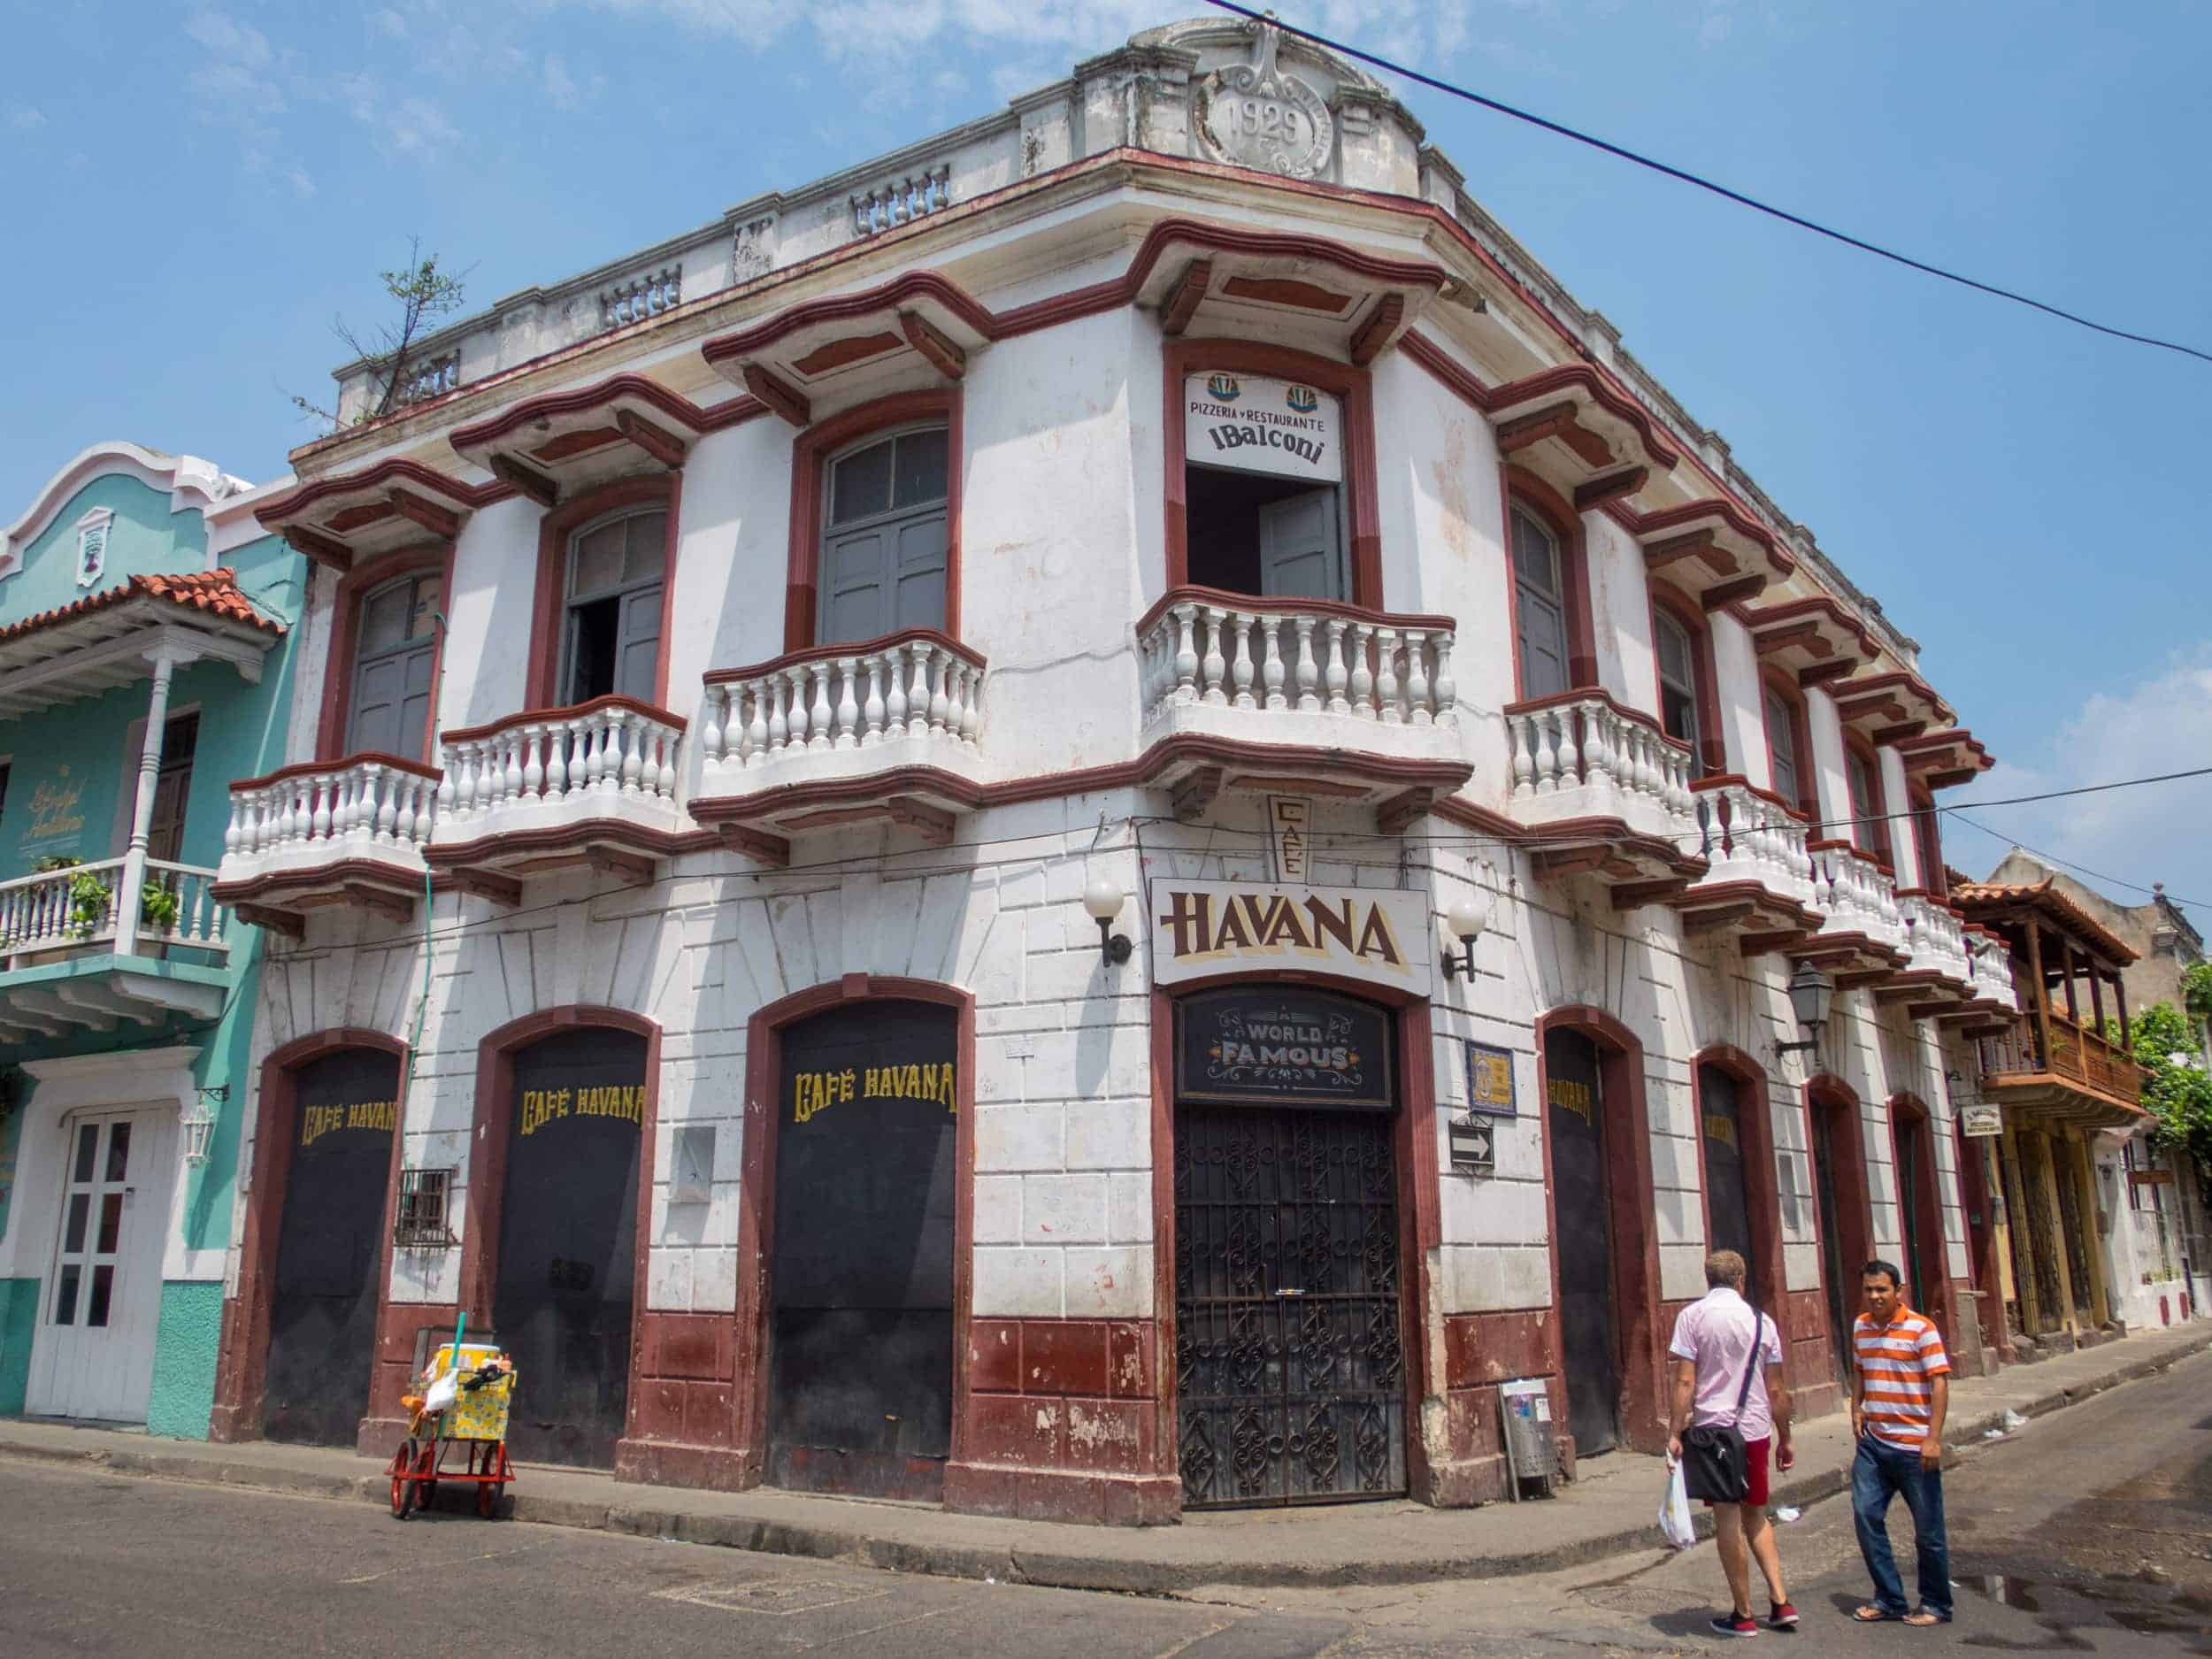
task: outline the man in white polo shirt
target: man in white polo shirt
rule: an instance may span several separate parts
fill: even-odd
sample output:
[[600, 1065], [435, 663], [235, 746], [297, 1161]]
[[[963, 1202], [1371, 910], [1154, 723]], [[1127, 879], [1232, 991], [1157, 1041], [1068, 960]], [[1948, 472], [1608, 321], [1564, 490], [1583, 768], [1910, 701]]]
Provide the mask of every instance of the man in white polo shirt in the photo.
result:
[[[1790, 1401], [1783, 1373], [1783, 1349], [1775, 1322], [1753, 1310], [1742, 1294], [1747, 1267], [1742, 1255], [1725, 1249], [1710, 1254], [1704, 1263], [1709, 1293], [1679, 1314], [1670, 1346], [1671, 1380], [1669, 1457], [1678, 1462], [1682, 1455], [1681, 1436], [1688, 1426], [1736, 1426], [1745, 1440], [1750, 1479], [1744, 1502], [1709, 1504], [1715, 1513], [1716, 1540], [1732, 1598], [1732, 1611], [1710, 1621], [1716, 1634], [1755, 1637], [1761, 1630], [1750, 1609], [1749, 1563], [1755, 1557], [1770, 1594], [1769, 1629], [1788, 1632], [1799, 1624], [1799, 1614], [1786, 1597], [1775, 1537], [1767, 1514], [1770, 1463], [1786, 1471], [1793, 1464]], [[1754, 1344], [1760, 1349], [1760, 1364], [1752, 1367]], [[1746, 1369], [1755, 1371], [1745, 1393]]]

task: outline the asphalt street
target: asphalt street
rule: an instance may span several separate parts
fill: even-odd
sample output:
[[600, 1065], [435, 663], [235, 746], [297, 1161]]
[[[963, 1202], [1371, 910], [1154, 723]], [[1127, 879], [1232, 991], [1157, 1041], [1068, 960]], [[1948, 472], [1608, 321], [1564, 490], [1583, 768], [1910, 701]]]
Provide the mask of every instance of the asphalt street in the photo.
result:
[[[836, 1564], [440, 1513], [398, 1525], [373, 1506], [0, 1463], [0, 1654], [7, 1659], [286, 1655], [592, 1655], [865, 1653], [906, 1659], [983, 1654], [1014, 1659], [1273, 1659], [1698, 1653], [1717, 1645], [1701, 1632], [1720, 1578], [1709, 1545], [1534, 1578], [1481, 1583], [1309, 1592], [1225, 1592], [1189, 1601], [1163, 1601], [888, 1574]], [[2007, 1441], [1978, 1448], [1947, 1479], [1960, 1620], [1939, 1632], [1850, 1625], [1843, 1615], [1865, 1592], [1845, 1505], [1823, 1503], [1781, 1533], [1803, 1631], [1759, 1639], [1831, 1653], [1903, 1654], [1927, 1648], [2212, 1655], [2212, 1356], [2038, 1422]], [[1894, 1523], [1901, 1556], [1909, 1559], [1909, 1524], [1900, 1509]]]

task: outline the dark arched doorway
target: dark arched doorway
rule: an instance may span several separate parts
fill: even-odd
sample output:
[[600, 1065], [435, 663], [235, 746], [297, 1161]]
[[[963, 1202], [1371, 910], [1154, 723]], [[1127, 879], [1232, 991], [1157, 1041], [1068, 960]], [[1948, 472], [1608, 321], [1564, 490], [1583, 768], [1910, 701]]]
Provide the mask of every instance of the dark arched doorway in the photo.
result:
[[774, 1188], [769, 1284], [767, 1422], [768, 1479], [778, 1486], [938, 1502], [951, 1446], [955, 1369], [959, 1010], [940, 1002], [873, 1000], [829, 1009], [782, 1028], [774, 1134]]
[[1869, 1205], [1858, 1099], [1847, 1086], [1824, 1077], [1807, 1085], [1809, 1126], [1821, 1250], [1822, 1275], [1831, 1340], [1832, 1370], [1847, 1393], [1851, 1376], [1850, 1340], [1859, 1302], [1859, 1272], [1871, 1252]]
[[561, 1031], [512, 1050], [495, 1264], [490, 1302], [493, 1333], [516, 1362], [519, 1381], [509, 1445], [518, 1460], [611, 1468], [626, 1424], [635, 1310], [640, 1163], [646, 1119], [648, 1038], [628, 1030], [588, 1026]]
[[[287, 1136], [280, 1217], [271, 1289], [262, 1432], [272, 1440], [352, 1448], [368, 1404], [379, 1302], [377, 1276], [388, 1215], [387, 1196], [398, 1106], [400, 1058], [394, 1051], [346, 1047], [309, 1060], [290, 1072], [292, 1103], [289, 1120], [273, 1126]], [[265, 1148], [265, 1171], [275, 1162]]]

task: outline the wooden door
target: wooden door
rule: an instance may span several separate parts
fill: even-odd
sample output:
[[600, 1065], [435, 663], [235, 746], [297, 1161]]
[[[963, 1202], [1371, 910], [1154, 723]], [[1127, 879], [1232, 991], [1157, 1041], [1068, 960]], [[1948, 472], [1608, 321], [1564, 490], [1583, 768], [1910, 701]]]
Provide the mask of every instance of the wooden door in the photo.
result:
[[1261, 595], [1268, 597], [1306, 597], [1340, 602], [1347, 597], [1341, 557], [1337, 488], [1326, 486], [1264, 503], [1257, 509]]
[[1742, 1091], [1736, 1077], [1712, 1065], [1701, 1065], [1697, 1075], [1711, 1249], [1731, 1249], [1743, 1256], [1747, 1269], [1747, 1293], [1755, 1300], [1778, 1301], [1778, 1289], [1758, 1283], [1758, 1257], [1744, 1149]]

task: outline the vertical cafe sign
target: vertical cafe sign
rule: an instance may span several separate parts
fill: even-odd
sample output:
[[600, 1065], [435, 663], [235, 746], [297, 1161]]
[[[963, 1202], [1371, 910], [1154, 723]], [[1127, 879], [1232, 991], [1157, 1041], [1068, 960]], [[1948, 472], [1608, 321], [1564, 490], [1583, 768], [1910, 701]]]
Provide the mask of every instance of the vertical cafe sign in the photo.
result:
[[1337, 398], [1300, 383], [1274, 378], [1218, 372], [1186, 376], [1184, 419], [1186, 461], [1206, 465], [1288, 477], [1318, 484], [1340, 482], [1342, 477], [1341, 408]]

